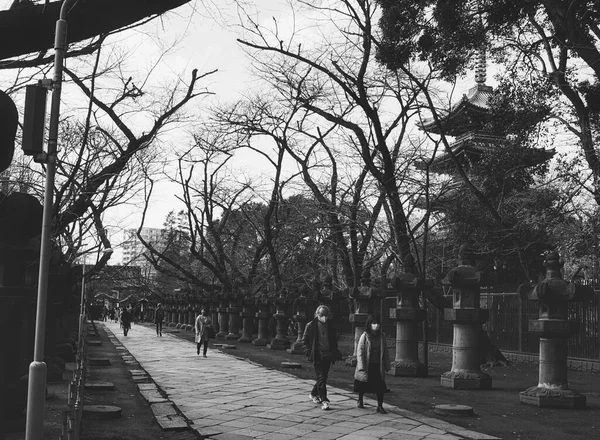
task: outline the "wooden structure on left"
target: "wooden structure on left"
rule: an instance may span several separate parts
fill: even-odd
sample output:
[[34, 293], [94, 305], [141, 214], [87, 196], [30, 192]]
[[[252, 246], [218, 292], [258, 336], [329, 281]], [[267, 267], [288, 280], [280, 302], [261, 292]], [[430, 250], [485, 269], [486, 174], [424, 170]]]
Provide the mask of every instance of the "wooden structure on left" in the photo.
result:
[[[155, 15], [159, 15], [189, 2], [190, 0], [88, 0], [77, 2], [69, 13], [68, 18], [68, 39], [69, 43], [81, 41], [125, 27], [143, 19]], [[0, 60], [7, 59], [27, 54], [53, 49], [56, 22], [59, 17], [62, 1], [56, 1], [46, 4], [27, 4], [21, 7], [0, 11], [0, 41], [11, 43], [0, 45]]]

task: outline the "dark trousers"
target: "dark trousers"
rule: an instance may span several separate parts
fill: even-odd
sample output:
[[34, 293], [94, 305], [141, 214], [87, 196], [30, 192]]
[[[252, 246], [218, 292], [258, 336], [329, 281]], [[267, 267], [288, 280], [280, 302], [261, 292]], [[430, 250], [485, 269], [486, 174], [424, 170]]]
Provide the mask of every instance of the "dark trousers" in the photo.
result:
[[311, 392], [311, 395], [320, 397], [319, 398], [323, 401], [329, 402], [327, 395], [327, 387], [326, 389], [328, 375], [331, 365], [331, 361], [327, 360], [318, 360], [314, 365], [316, 376], [316, 382]]
[[200, 352], [201, 345], [203, 345], [203, 355], [206, 355], [207, 353], [208, 341], [197, 342], [197, 353], [199, 356]]
[[157, 320], [156, 323], [156, 329], [157, 335], [161, 334], [162, 332], [163, 321], [161, 320]]

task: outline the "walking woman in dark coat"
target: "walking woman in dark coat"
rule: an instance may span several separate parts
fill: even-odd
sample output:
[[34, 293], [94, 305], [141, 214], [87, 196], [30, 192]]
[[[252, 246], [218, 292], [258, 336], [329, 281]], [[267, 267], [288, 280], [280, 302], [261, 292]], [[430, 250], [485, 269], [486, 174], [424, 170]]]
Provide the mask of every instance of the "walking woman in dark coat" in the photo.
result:
[[387, 412], [383, 407], [383, 397], [386, 389], [385, 378], [385, 373], [391, 369], [390, 362], [385, 336], [381, 329], [381, 321], [378, 315], [369, 315], [367, 319], [364, 332], [361, 336], [357, 348], [357, 363], [355, 371], [354, 391], [358, 393], [358, 397], [357, 408], [364, 408], [363, 397], [365, 393], [375, 393], [377, 397], [377, 412], [383, 414]]

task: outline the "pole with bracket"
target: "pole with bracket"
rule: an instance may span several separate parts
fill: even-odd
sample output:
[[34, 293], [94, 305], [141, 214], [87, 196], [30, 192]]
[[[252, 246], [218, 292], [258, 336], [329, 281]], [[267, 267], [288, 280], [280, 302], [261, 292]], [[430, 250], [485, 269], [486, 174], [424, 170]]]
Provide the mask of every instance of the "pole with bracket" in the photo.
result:
[[51, 249], [51, 235], [54, 181], [56, 169], [59, 113], [64, 56], [66, 51], [67, 33], [67, 25], [66, 16], [72, 5], [77, 0], [65, 0], [62, 6], [59, 18], [56, 23], [54, 68], [51, 86], [52, 94], [50, 122], [47, 154], [43, 153], [35, 160], [46, 163], [46, 176], [41, 237], [35, 332], [34, 356], [29, 368], [25, 440], [42, 440], [44, 436], [44, 415], [47, 366], [43, 360], [44, 354], [47, 302], [48, 278]]

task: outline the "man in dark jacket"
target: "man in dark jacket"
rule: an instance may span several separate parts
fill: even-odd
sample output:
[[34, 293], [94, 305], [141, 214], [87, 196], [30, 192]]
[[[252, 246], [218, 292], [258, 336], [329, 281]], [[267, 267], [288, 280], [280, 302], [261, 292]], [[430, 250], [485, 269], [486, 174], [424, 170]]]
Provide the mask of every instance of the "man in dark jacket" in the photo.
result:
[[316, 376], [316, 382], [310, 394], [310, 398], [314, 403], [323, 405], [320, 407], [324, 410], [329, 410], [329, 401], [326, 387], [329, 370], [336, 360], [341, 360], [342, 356], [338, 349], [336, 332], [330, 320], [330, 309], [326, 306], [322, 305], [317, 308], [315, 313], [315, 317], [306, 327], [302, 340], [305, 354], [310, 362], [314, 364]]
[[157, 336], [162, 336], [162, 332], [164, 317], [165, 315], [161, 303], [158, 303], [156, 309], [155, 314], [156, 332]]
[[131, 326], [131, 322], [133, 318], [133, 314], [131, 306], [130, 305], [122, 312], [121, 316], [121, 320], [124, 332], [124, 336], [127, 336], [129, 330], [130, 330]]

